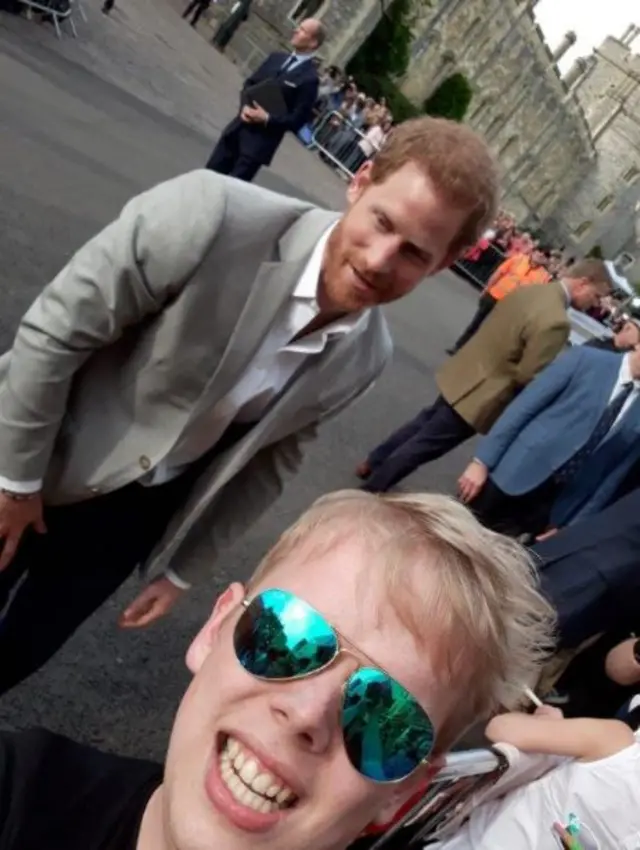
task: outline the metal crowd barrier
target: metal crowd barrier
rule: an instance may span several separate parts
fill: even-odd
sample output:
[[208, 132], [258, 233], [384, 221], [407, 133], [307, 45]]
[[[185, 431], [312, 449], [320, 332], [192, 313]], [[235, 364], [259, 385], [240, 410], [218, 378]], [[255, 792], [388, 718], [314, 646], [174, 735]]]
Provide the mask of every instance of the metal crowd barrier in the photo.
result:
[[352, 850], [401, 850], [415, 846], [421, 846], [441, 839], [446, 828], [463, 821], [472, 809], [474, 797], [489, 790], [508, 769], [508, 760], [501, 752], [493, 748], [453, 752], [447, 756], [444, 767], [436, 776], [420, 801], [390, 829], [378, 839], [369, 839], [368, 843], [358, 842]]
[[[308, 146], [311, 150], [316, 150], [325, 161], [339, 169], [346, 177], [352, 177], [364, 160], [368, 158], [362, 150], [359, 143], [366, 138], [365, 134], [354, 126], [340, 112], [330, 111], [322, 114], [312, 126]], [[367, 139], [367, 147], [372, 143]]]
[[[34, 11], [51, 17], [58, 38], [62, 38], [61, 22], [68, 21], [73, 37], [77, 39], [77, 32], [73, 16], [74, 14], [74, 0], [19, 0], [26, 9], [29, 16]], [[75, 5], [84, 21], [88, 20], [81, 4], [81, 0], [76, 0]]]
[[486, 250], [482, 253], [476, 261], [464, 259], [458, 260], [453, 265], [453, 270], [478, 287], [484, 289], [493, 273], [506, 258], [506, 255], [491, 243]]

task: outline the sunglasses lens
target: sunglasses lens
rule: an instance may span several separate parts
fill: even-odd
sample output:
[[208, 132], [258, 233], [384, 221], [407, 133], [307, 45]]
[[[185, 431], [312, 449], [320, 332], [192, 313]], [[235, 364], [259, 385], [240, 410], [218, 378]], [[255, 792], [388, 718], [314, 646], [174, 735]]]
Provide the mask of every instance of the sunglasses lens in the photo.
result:
[[271, 589], [261, 593], [249, 604], [238, 622], [234, 635], [234, 648], [240, 664], [252, 675], [267, 679], [288, 679], [300, 677], [318, 671], [331, 662], [338, 650], [337, 635], [321, 615], [305, 602], [287, 591]]
[[403, 779], [413, 772], [428, 756], [433, 746], [434, 734], [433, 725], [422, 708], [408, 691], [382, 671], [372, 668], [360, 668], [348, 680], [345, 687], [342, 718], [345, 747], [349, 759], [356, 770], [369, 779], [380, 782], [385, 782]]

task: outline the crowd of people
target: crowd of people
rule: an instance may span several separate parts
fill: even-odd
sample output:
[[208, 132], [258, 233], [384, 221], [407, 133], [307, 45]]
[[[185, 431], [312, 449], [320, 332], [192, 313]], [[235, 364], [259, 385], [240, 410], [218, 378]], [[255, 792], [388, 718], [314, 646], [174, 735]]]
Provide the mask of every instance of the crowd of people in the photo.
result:
[[384, 97], [376, 99], [359, 89], [355, 79], [334, 66], [329, 66], [321, 71], [319, 79], [318, 96], [314, 109], [313, 120], [301, 129], [298, 136], [302, 142], [318, 151], [328, 164], [337, 166], [338, 173], [348, 176], [354, 174], [360, 166], [379, 151], [393, 126], [393, 116]]
[[[309, 19], [295, 29], [292, 55], [272, 54], [246, 83], [238, 116], [225, 128], [206, 168], [176, 177], [132, 199], [113, 222], [80, 249], [30, 306], [0, 364], [0, 695], [45, 665], [87, 619], [141, 566], [148, 583], [119, 617], [122, 629], [146, 627], [170, 613], [187, 594], [205, 593], [226, 545], [250, 529], [301, 467], [304, 450], [322, 427], [369, 391], [391, 358], [392, 344], [381, 306], [404, 297], [459, 258], [470, 245], [500, 244], [508, 255], [491, 274], [478, 313], [437, 375], [439, 397], [370, 453], [356, 470], [363, 486], [320, 497], [276, 542], [245, 584], [230, 582], [187, 652], [192, 680], [176, 715], [165, 764], [115, 757], [42, 730], [0, 733], [0, 848], [10, 850], [48, 847], [69, 850], [254, 850], [338, 850], [375, 843], [443, 773], [448, 754], [473, 726], [481, 726], [507, 768], [493, 788], [467, 803], [437, 839], [440, 850], [545, 850], [555, 840], [568, 850], [636, 850], [640, 845], [639, 645], [636, 639], [640, 533], [640, 352], [634, 321], [620, 328], [612, 343], [568, 349], [570, 309], [598, 308], [613, 290], [608, 266], [595, 258], [551, 266], [551, 254], [497, 213], [498, 167], [484, 140], [463, 124], [425, 117], [398, 124], [355, 172], [342, 214], [250, 184], [252, 178], [317, 101], [372, 130], [392, 117], [332, 70], [321, 89], [311, 60], [325, 36], [321, 22]], [[412, 470], [480, 434], [455, 495], [389, 492]], [[276, 79], [290, 82], [281, 112], [252, 98]], [[405, 849], [409, 834], [402, 829], [390, 839]]]
[[[464, 253], [461, 259], [473, 265], [473, 269], [480, 280], [484, 281], [484, 276], [490, 274], [502, 260], [517, 257], [530, 257], [537, 267], [541, 267], [548, 272], [550, 277], [555, 277], [575, 261], [575, 257], [565, 257], [564, 249], [543, 244], [529, 232], [518, 227], [515, 216], [501, 210], [492, 224], [482, 235], [480, 239]], [[526, 269], [519, 273], [530, 274], [530, 270]]]

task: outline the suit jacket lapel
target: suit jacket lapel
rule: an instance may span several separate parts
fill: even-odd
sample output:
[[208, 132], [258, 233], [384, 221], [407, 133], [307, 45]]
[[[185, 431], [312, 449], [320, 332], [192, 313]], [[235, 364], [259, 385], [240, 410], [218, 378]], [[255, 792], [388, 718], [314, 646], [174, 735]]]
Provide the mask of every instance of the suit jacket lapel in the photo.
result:
[[296, 222], [282, 235], [278, 247], [278, 260], [262, 263], [241, 314], [217, 369], [208, 388], [206, 392], [214, 392], [219, 397], [226, 395], [250, 363], [269, 332], [279, 312], [291, 296], [316, 244], [325, 230], [338, 219], [340, 214], [317, 209], [313, 209], [298, 218]]

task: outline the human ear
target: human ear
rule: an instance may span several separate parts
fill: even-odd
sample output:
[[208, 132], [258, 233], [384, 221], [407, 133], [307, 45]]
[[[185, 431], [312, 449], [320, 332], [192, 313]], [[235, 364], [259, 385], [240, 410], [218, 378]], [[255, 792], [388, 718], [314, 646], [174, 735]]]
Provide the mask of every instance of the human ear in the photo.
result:
[[212, 649], [221, 626], [226, 617], [237, 608], [245, 597], [245, 590], [242, 584], [235, 582], [230, 585], [217, 599], [210, 616], [191, 644], [187, 652], [186, 661], [188, 669], [194, 674], [201, 668]]
[[371, 184], [371, 175], [372, 165], [371, 161], [366, 161], [358, 170], [353, 177], [347, 189], [347, 201], [350, 206], [360, 199], [364, 192]]

